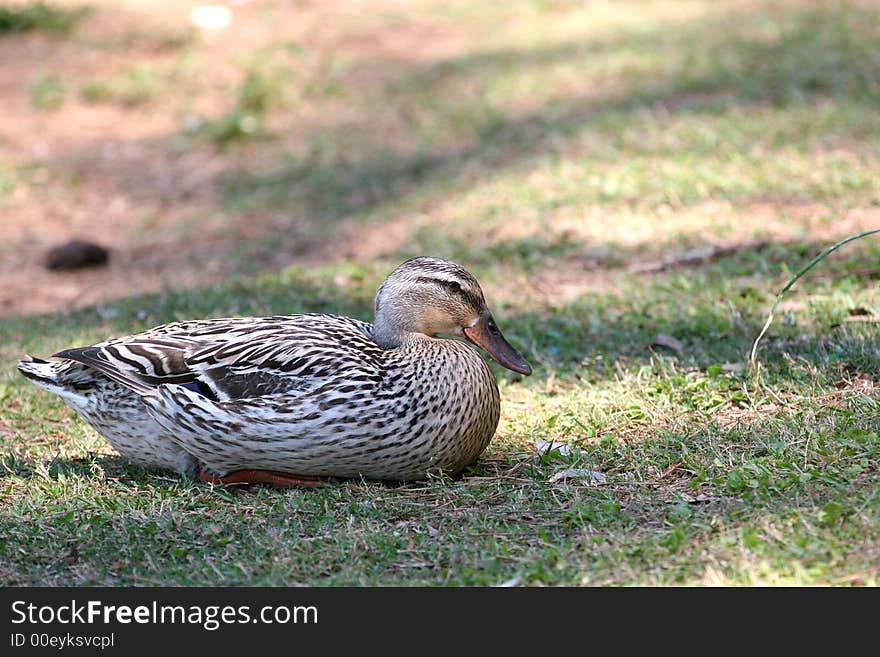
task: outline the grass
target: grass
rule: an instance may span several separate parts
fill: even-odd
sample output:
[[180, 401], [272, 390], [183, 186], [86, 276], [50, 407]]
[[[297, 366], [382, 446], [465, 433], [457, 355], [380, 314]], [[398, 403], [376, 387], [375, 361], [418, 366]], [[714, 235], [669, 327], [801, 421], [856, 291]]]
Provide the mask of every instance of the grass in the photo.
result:
[[754, 369], [758, 366], [757, 355], [759, 342], [770, 326], [773, 320], [775, 312], [787, 291], [791, 289], [801, 277], [836, 250], [850, 242], [880, 233], [880, 228], [849, 236], [827, 248], [796, 272], [793, 278], [789, 280], [778, 294], [763, 326], [755, 340], [750, 351], [749, 362]]
[[156, 90], [158, 86], [157, 75], [150, 67], [143, 65], [135, 65], [117, 80], [109, 82], [104, 80], [83, 80], [79, 86], [79, 95], [88, 104], [111, 103], [118, 103], [125, 106], [133, 106], [144, 105], [154, 100], [156, 96]]
[[264, 117], [269, 109], [282, 102], [284, 79], [278, 72], [255, 66], [247, 71], [238, 89], [235, 107], [227, 113], [209, 121], [202, 128], [202, 132], [208, 135], [212, 142], [221, 148], [234, 141], [259, 136], [264, 132]]
[[42, 110], [53, 109], [57, 108], [63, 104], [67, 94], [66, 88], [60, 77], [54, 74], [47, 74], [39, 77], [33, 84], [30, 90], [31, 102], [34, 108]]
[[[223, 163], [212, 206], [193, 218], [199, 249], [220, 248], [224, 236], [197, 223], [211, 209], [248, 225], [223, 255], [234, 267], [225, 281], [120, 298], [66, 313], [0, 319], [0, 536], [0, 581], [10, 584], [264, 585], [877, 585], [880, 568], [880, 424], [880, 335], [877, 322], [853, 320], [879, 314], [880, 240], [870, 237], [848, 244], [813, 268], [789, 292], [761, 344], [761, 385], [750, 374], [747, 356], [779, 289], [811, 258], [844, 236], [879, 226], [878, 11], [869, 3], [692, 3], [420, 3], [420, 11], [328, 20], [349, 44], [417, 33], [420, 58], [377, 49], [326, 55], [317, 44], [268, 43], [263, 69], [255, 58], [234, 61], [224, 103], [215, 103], [205, 130]], [[422, 252], [455, 258], [479, 277], [504, 334], [527, 355], [536, 372], [526, 380], [496, 367], [503, 401], [499, 431], [482, 458], [460, 477], [405, 484], [348, 481], [316, 490], [211, 487], [131, 466], [60, 403], [17, 376], [13, 363], [24, 352], [39, 355], [189, 317], [324, 311], [370, 319], [373, 291], [399, 260]], [[157, 64], [148, 86], [153, 110], [176, 113], [175, 74]], [[325, 245], [323, 262], [272, 268], [270, 256], [303, 243]], [[676, 265], [676, 256], [709, 243], [731, 247], [700, 262]], [[198, 105], [205, 91], [195, 81], [182, 103]], [[383, 245], [368, 258], [358, 255], [377, 234]], [[659, 333], [678, 339], [681, 349], [655, 345]], [[204, 145], [167, 136], [174, 149]], [[253, 116], [260, 130], [242, 131], [242, 117]], [[668, 263], [642, 271], [638, 267], [673, 255]], [[548, 440], [564, 449], [538, 450]]]
[[74, 9], [64, 9], [52, 6], [42, 2], [32, 2], [12, 7], [0, 7], [0, 35], [30, 31], [41, 31], [46, 33], [63, 35], [69, 33], [77, 23], [88, 15], [90, 10], [87, 6]]
[[[878, 452], [876, 381], [880, 378], [876, 327], [827, 329], [854, 305], [877, 306], [876, 287], [855, 279], [802, 286], [800, 298], [816, 300], [793, 323], [773, 329], [765, 346], [763, 388], [756, 391], [743, 371], [723, 371], [725, 362], [743, 363], [770, 292], [725, 305], [718, 301], [734, 292], [724, 283], [735, 262], [721, 262], [706, 271], [664, 274], [651, 281], [633, 280], [625, 295], [595, 295], [543, 314], [510, 308], [500, 315], [506, 332], [538, 365], [535, 377], [523, 381], [501, 374], [504, 414], [499, 433], [482, 459], [460, 479], [400, 485], [353, 481], [318, 490], [218, 489], [135, 468], [118, 457], [57, 402], [8, 374], [3, 383], [5, 451], [2, 572], [8, 583], [217, 584], [498, 584], [512, 579], [524, 584], [876, 584]], [[3, 358], [8, 362], [26, 349], [43, 355], [63, 346], [139, 329], [161, 318], [317, 310], [333, 310], [367, 318], [370, 292], [381, 277], [379, 266], [340, 290], [333, 285], [337, 270], [291, 271], [210, 289], [120, 302], [110, 323], [88, 309], [59, 320], [51, 331], [41, 319], [7, 321], [2, 330]], [[608, 481], [598, 486], [574, 479], [551, 484], [554, 474], [569, 468], [599, 470]], [[687, 346], [682, 355], [652, 351], [649, 344], [658, 330], [678, 336]], [[536, 453], [535, 441], [553, 440], [572, 447], [568, 455]], [[685, 314], [676, 312], [685, 283], [692, 294]]]

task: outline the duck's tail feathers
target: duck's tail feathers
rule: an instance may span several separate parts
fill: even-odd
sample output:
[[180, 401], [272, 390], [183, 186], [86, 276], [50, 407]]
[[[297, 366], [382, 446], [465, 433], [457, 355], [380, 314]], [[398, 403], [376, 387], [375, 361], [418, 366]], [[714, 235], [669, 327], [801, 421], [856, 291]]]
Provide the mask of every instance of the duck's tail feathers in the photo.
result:
[[84, 392], [89, 386], [89, 381], [85, 380], [79, 372], [70, 372], [70, 363], [58, 361], [47, 361], [28, 354], [18, 363], [17, 367], [21, 374], [41, 388], [73, 402], [84, 400]]
[[51, 362], [26, 354], [24, 358], [18, 364], [19, 371], [27, 378], [33, 381], [39, 385], [59, 385], [59, 382], [56, 370]]

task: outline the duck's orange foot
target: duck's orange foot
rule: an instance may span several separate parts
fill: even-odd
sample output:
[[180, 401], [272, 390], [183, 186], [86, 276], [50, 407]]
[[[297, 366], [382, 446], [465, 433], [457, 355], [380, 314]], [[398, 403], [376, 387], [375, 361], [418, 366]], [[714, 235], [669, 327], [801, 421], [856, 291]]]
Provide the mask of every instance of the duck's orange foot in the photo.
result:
[[251, 469], [235, 471], [220, 478], [200, 471], [199, 478], [206, 482], [214, 484], [235, 485], [257, 483], [266, 483], [279, 486], [294, 487], [313, 487], [322, 485], [327, 482], [319, 477], [295, 475], [287, 473], [268, 470]]

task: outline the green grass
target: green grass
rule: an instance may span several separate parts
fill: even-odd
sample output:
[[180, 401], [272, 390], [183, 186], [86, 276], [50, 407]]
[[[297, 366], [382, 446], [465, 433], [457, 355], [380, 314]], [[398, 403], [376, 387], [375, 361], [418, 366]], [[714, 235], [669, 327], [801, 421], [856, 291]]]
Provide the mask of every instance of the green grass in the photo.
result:
[[258, 53], [247, 67], [235, 92], [235, 103], [233, 108], [225, 114], [208, 120], [200, 127], [199, 132], [207, 137], [219, 148], [225, 147], [236, 141], [265, 136], [265, 122], [266, 114], [275, 107], [290, 105], [289, 90], [291, 86], [292, 71], [284, 64], [289, 58], [290, 53], [284, 50], [279, 64], [277, 53], [270, 53], [265, 56]]
[[67, 90], [63, 81], [60, 77], [54, 74], [46, 74], [38, 77], [31, 86], [30, 91], [31, 104], [34, 108], [42, 110], [53, 109], [60, 107], [64, 102], [67, 94]]
[[[207, 135], [233, 162], [218, 179], [220, 210], [248, 221], [266, 215], [296, 217], [289, 227], [235, 243], [241, 273], [219, 285], [125, 298], [64, 314], [0, 319], [0, 581], [10, 584], [355, 585], [877, 585], [880, 571], [880, 324], [849, 321], [853, 312], [880, 314], [880, 240], [870, 237], [847, 245], [813, 269], [790, 291], [760, 347], [761, 383], [750, 375], [747, 356], [779, 289], [811, 256], [878, 216], [880, 13], [867, 2], [821, 7], [812, 3], [426, 3], [421, 20], [452, 27], [466, 45], [427, 59], [356, 55], [307, 70], [308, 46], [296, 53], [288, 75], [246, 65], [219, 119], [208, 120]], [[504, 333], [534, 365], [534, 375], [524, 379], [496, 367], [504, 405], [498, 433], [480, 460], [459, 477], [407, 484], [348, 481], [313, 490], [211, 487], [129, 465], [61, 404], [17, 375], [13, 364], [25, 351], [39, 356], [170, 321], [196, 317], [323, 311], [370, 319], [373, 291], [401, 259], [421, 252], [454, 258], [478, 276]], [[261, 256], [310, 238], [343, 241], [343, 231], [360, 229], [387, 237], [387, 248], [367, 264], [330, 248], [327, 265], [264, 271]], [[636, 265], [718, 241], [741, 245], [705, 262], [638, 273]], [[603, 473], [604, 482], [554, 477], [567, 470]], [[309, 103], [327, 102], [327, 114], [311, 125], [305, 118]], [[651, 345], [659, 333], [679, 339], [681, 352]], [[150, 92], [160, 98], [172, 76], [162, 76]], [[562, 443], [567, 449], [542, 453], [536, 443]], [[257, 133], [241, 128], [244, 115], [259, 121]], [[321, 88], [312, 70], [330, 72]]]
[[[592, 295], [540, 314], [512, 304], [499, 316], [504, 329], [538, 367], [530, 380], [501, 374], [504, 414], [499, 433], [481, 460], [459, 479], [400, 485], [352, 481], [317, 490], [223, 489], [185, 483], [168, 474], [148, 472], [127, 464], [54, 400], [7, 371], [2, 383], [4, 459], [1, 570], [7, 583], [218, 584], [494, 584], [514, 579], [524, 584], [876, 583], [878, 510], [878, 339], [876, 327], [827, 328], [855, 305], [877, 307], [876, 286], [856, 277], [803, 285], [799, 295], [809, 306], [793, 320], [771, 329], [764, 351], [763, 387], [757, 390], [745, 373], [721, 371], [723, 362], [743, 362], [772, 292], [741, 297], [728, 282], [738, 263], [724, 261], [700, 271], [629, 280], [625, 295]], [[56, 320], [50, 329], [41, 318], [6, 321], [0, 331], [5, 363], [26, 350], [39, 354], [181, 317], [321, 310], [369, 317], [369, 296], [384, 270], [379, 265], [339, 289], [334, 286], [335, 268], [263, 276], [197, 292], [131, 299], [113, 305], [118, 314], [107, 323], [90, 308]], [[550, 483], [554, 474], [568, 468], [599, 470], [608, 478], [604, 486], [572, 481]], [[653, 336], [660, 331], [677, 336], [687, 346], [680, 356], [648, 348]], [[574, 448], [566, 455], [536, 453], [536, 440], [555, 440]], [[684, 292], [690, 300], [685, 311], [677, 312]]]
[[80, 97], [88, 104], [115, 103], [130, 107], [145, 105], [157, 99], [160, 82], [160, 76], [150, 66], [140, 64], [132, 67], [122, 76], [113, 80], [105, 80], [89, 79], [81, 81], [78, 88]]
[[90, 13], [91, 9], [87, 7], [80, 7], [72, 9], [57, 8], [42, 2], [31, 2], [12, 7], [0, 7], [0, 35], [30, 31], [41, 31], [53, 34], [65, 34], [71, 31], [78, 22]]
[[[691, 20], [678, 19], [666, 4], [651, 5], [656, 18], [649, 22], [627, 3], [599, 7], [548, 9], [542, 19], [505, 20], [495, 29], [497, 5], [471, 17], [468, 29], [485, 32], [478, 48], [431, 63], [385, 70], [382, 61], [363, 63], [341, 79], [342, 98], [352, 108], [340, 122], [324, 122], [304, 132], [295, 147], [281, 149], [275, 161], [260, 167], [247, 158], [221, 180], [227, 205], [239, 211], [285, 212], [308, 218], [317, 231], [334, 229], [338, 220], [379, 222], [390, 213], [422, 214], [425, 207], [455, 206], [417, 227], [421, 244], [442, 246], [451, 233], [467, 244], [487, 242], [486, 236], [515, 224], [552, 242], [561, 223], [585, 240], [617, 251], [621, 242], [638, 242], [649, 251], [654, 240], [638, 233], [670, 211], [699, 211], [707, 203], [729, 203], [744, 208], [758, 203], [827, 205], [830, 223], [837, 209], [880, 202], [877, 169], [880, 164], [880, 129], [875, 110], [878, 97], [877, 35], [878, 12], [845, 5], [831, 9], [798, 3], [750, 9], [731, 3], [689, 3], [702, 9]], [[764, 224], [739, 217], [707, 217], [698, 228], [682, 219], [676, 231], [691, 234], [704, 227], [719, 238], [739, 232], [749, 224], [757, 237]], [[389, 80], [364, 88], [355, 75], [364, 67]], [[593, 211], [589, 221], [582, 220], [584, 207]]]

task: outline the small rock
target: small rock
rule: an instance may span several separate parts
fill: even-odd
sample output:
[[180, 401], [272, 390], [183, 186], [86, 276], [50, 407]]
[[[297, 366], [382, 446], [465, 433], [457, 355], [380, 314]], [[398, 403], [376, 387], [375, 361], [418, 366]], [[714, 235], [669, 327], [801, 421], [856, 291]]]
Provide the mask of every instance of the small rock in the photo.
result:
[[72, 240], [64, 244], [52, 248], [46, 253], [45, 262], [45, 268], [52, 270], [71, 270], [80, 268], [106, 265], [109, 258], [109, 252], [106, 248], [94, 243], [78, 240]]

